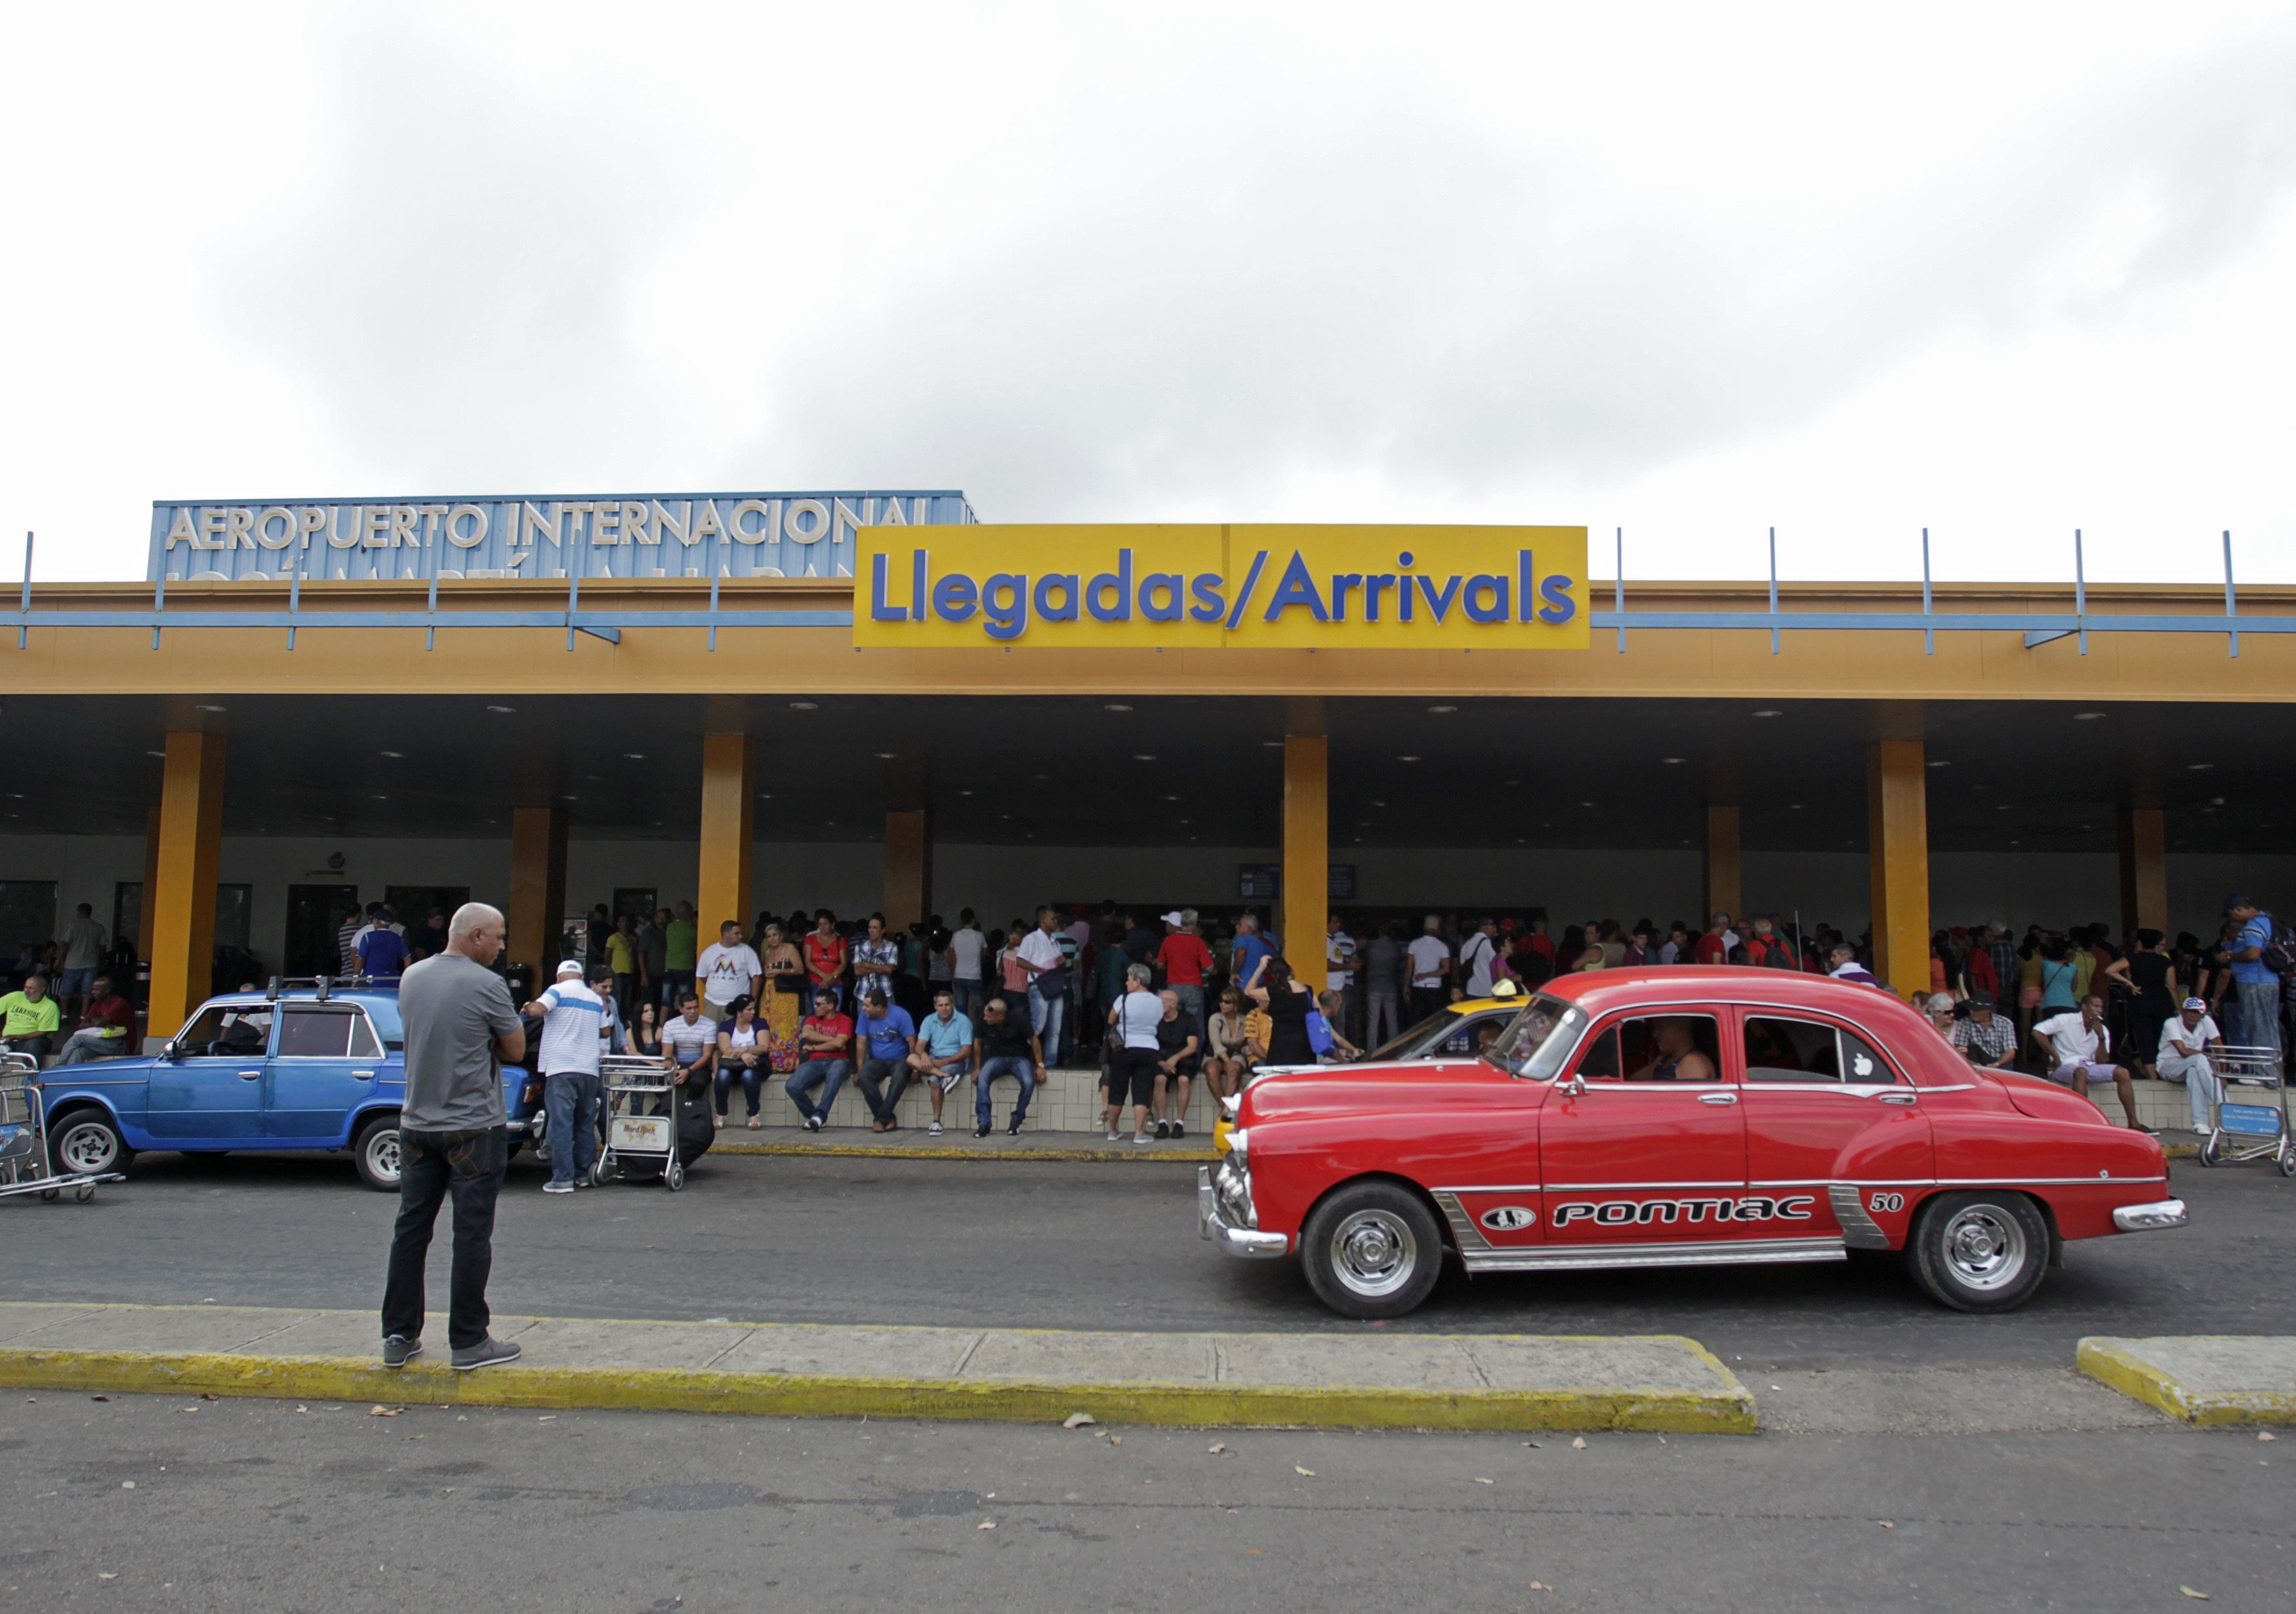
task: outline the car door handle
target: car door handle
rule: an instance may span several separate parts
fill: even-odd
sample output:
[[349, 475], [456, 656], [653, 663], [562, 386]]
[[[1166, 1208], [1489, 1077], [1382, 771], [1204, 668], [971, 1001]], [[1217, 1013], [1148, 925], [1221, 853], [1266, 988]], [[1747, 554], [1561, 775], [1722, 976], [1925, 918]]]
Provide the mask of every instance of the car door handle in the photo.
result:
[[241, 1070], [237, 1073], [241, 1080], [256, 1080], [260, 1079], [264, 1073], [262, 1069], [258, 1069]]
[[1917, 1103], [1917, 1094], [1907, 1091], [1889, 1091], [1875, 1095], [1880, 1102], [1909, 1107]]
[[354, 1079], [370, 1080], [374, 1077], [375, 1072], [371, 1069], [353, 1069], [350, 1074]]
[[1732, 1093], [1718, 1092], [1699, 1094], [1698, 1102], [1703, 1104], [1715, 1105], [1735, 1105], [1738, 1102], [1737, 1095]]

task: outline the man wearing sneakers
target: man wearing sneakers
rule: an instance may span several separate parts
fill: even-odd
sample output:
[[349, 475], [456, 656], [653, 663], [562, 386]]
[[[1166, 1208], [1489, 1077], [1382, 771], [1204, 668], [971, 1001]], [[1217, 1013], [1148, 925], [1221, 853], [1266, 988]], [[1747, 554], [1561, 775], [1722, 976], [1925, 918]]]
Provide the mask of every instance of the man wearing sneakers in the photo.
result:
[[945, 984], [934, 992], [934, 1010], [916, 1029], [907, 1062], [913, 1079], [923, 1083], [929, 1091], [933, 1114], [929, 1134], [942, 1135], [944, 1097], [972, 1068], [974, 1031], [971, 1020], [955, 1011], [953, 989]]
[[526, 1035], [502, 978], [490, 968], [503, 949], [505, 922], [499, 910], [472, 902], [454, 914], [445, 951], [407, 968], [399, 989], [406, 1087], [400, 1119], [401, 1194], [390, 1256], [381, 1315], [384, 1367], [398, 1368], [421, 1351], [424, 1314], [424, 1266], [438, 1210], [450, 1194], [454, 1201], [449, 1328], [452, 1367], [460, 1372], [513, 1361], [521, 1353], [519, 1345], [490, 1337], [487, 1292], [495, 1209], [507, 1160], [507, 1131], [500, 1064], [524, 1059]]
[[976, 1035], [976, 1137], [988, 1137], [992, 1128], [992, 1084], [1000, 1076], [1011, 1076], [1018, 1081], [1021, 1089], [1008, 1127], [1008, 1135], [1017, 1135], [1023, 1124], [1029, 1102], [1046, 1075], [1041, 1045], [1026, 1016], [1013, 1012], [1006, 999], [1000, 996], [987, 1001]]
[[[584, 984], [582, 962], [570, 959], [558, 964], [554, 984], [523, 1007], [522, 1015], [541, 1020], [538, 1064], [545, 1076], [545, 1140], [551, 1156], [552, 1176], [543, 1192], [568, 1195], [586, 1184], [598, 1151], [598, 1081], [603, 1030], [610, 1012], [605, 995]], [[607, 991], [611, 989], [611, 971], [608, 971]]]
[[1174, 988], [1168, 987], [1160, 995], [1161, 1008], [1156, 1033], [1158, 1045], [1153, 1091], [1153, 1107], [1157, 1114], [1154, 1135], [1159, 1139], [1185, 1137], [1190, 1084], [1199, 1061], [1201, 1037]]

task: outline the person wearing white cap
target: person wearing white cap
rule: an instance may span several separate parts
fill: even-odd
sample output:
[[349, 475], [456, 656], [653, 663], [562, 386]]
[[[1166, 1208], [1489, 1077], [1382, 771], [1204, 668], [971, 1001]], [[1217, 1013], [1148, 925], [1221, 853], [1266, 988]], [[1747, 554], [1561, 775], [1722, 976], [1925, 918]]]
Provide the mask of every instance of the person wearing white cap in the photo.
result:
[[1206, 1032], [1204, 986], [1205, 974], [1214, 967], [1215, 959], [1198, 930], [1199, 914], [1192, 908], [1165, 912], [1160, 918], [1168, 930], [1155, 955], [1155, 964], [1164, 974], [1166, 984], [1177, 996], [1182, 1015], [1193, 1028], [1201, 1047]]
[[544, 1192], [567, 1194], [587, 1184], [598, 1147], [598, 1080], [602, 1033], [608, 1012], [605, 998], [583, 983], [584, 965], [572, 958], [559, 963], [554, 985], [524, 1005], [523, 1015], [542, 1020], [538, 1067], [545, 1075], [545, 1143], [551, 1153], [552, 1177]]
[[2206, 1000], [2196, 996], [2183, 999], [2179, 1014], [2168, 1020], [2161, 1028], [2156, 1066], [2161, 1079], [2186, 1085], [2192, 1129], [2205, 1135], [2212, 1129], [2213, 1106], [2221, 1101], [2221, 1084], [2215, 1073], [2209, 1052], [2223, 1048], [2219, 1029], [2209, 1015]]

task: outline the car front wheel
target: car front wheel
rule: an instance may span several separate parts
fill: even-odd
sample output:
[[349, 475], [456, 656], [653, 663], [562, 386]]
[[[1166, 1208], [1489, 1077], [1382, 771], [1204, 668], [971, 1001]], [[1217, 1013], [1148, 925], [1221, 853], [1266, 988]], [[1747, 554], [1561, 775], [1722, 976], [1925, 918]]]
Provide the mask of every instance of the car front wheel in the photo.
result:
[[1442, 1249], [1434, 1213], [1413, 1193], [1392, 1183], [1365, 1182], [1345, 1186], [1328, 1196], [1308, 1218], [1300, 1238], [1300, 1256], [1308, 1282], [1319, 1299], [1341, 1315], [1362, 1319], [1392, 1318], [1409, 1313], [1423, 1302], [1439, 1275]]
[[378, 1192], [397, 1192], [401, 1184], [401, 1145], [398, 1119], [396, 1116], [382, 1116], [371, 1120], [361, 1128], [353, 1145], [354, 1159], [362, 1181]]
[[2051, 1244], [2046, 1223], [2030, 1198], [2018, 1192], [1979, 1191], [1940, 1194], [1924, 1204], [1907, 1246], [1911, 1267], [1919, 1284], [1942, 1304], [1963, 1312], [2004, 1312], [2020, 1306], [2036, 1291], [2045, 1275]]
[[53, 1169], [60, 1174], [97, 1175], [124, 1170], [132, 1155], [115, 1123], [101, 1110], [83, 1110], [67, 1116], [52, 1132], [51, 1156]]

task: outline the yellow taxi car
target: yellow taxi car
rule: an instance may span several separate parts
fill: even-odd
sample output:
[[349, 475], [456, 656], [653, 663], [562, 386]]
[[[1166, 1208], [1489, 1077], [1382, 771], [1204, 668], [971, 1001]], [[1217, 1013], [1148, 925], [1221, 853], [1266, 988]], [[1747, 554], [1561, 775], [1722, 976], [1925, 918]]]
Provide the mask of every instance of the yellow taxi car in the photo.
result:
[[[1497, 983], [1491, 996], [1456, 1000], [1407, 1029], [1386, 1044], [1360, 1054], [1361, 1062], [1390, 1062], [1472, 1057], [1497, 1036], [1521, 1009], [1527, 995], [1511, 979]], [[1235, 1098], [1224, 1100], [1222, 1112], [1214, 1127], [1214, 1148], [1221, 1153], [1226, 1151]], [[1245, 1077], [1245, 1085], [1269, 1070], [1285, 1068], [1262, 1065]]]

